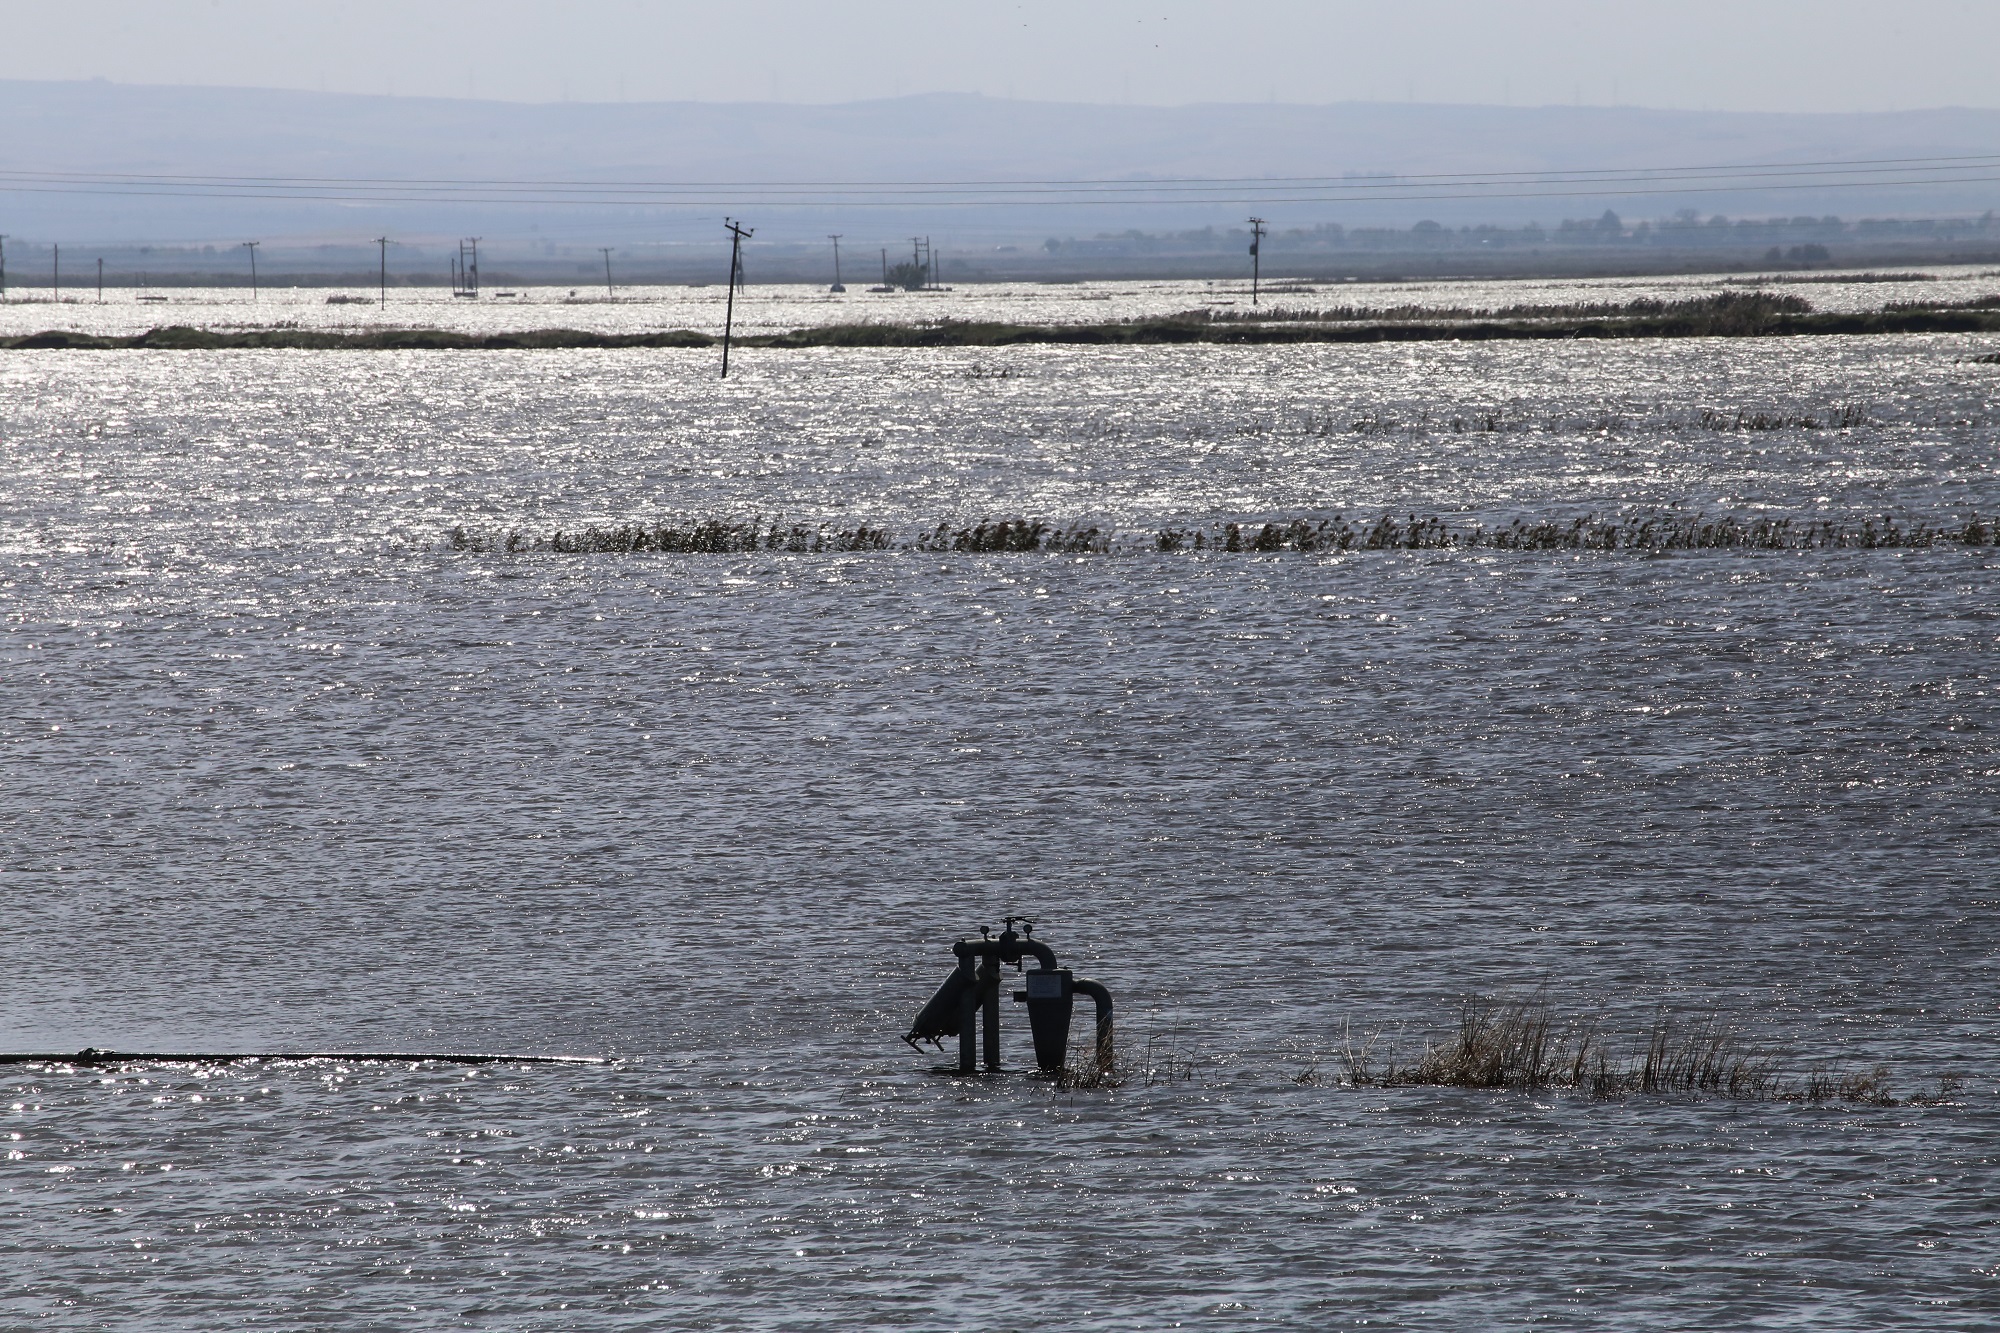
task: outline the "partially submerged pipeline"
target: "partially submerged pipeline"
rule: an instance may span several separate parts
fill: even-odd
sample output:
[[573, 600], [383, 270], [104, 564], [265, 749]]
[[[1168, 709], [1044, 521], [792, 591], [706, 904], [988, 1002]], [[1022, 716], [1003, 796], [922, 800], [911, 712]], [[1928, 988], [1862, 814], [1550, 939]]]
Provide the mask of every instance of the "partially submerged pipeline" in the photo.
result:
[[979, 1073], [982, 1044], [985, 1073], [1002, 1073], [1000, 1034], [1000, 983], [1002, 967], [1010, 963], [1020, 970], [1025, 958], [1035, 958], [1038, 968], [1025, 972], [1022, 990], [1014, 992], [1014, 1001], [1026, 1005], [1037, 1070], [1055, 1076], [1066, 1070], [1068, 1035], [1076, 994], [1090, 996], [1096, 1008], [1095, 1064], [1098, 1075], [1110, 1075], [1114, 1064], [1113, 1006], [1110, 992], [1097, 981], [1077, 977], [1059, 966], [1052, 948], [1032, 938], [1033, 922], [1021, 917], [1007, 917], [997, 939], [982, 925], [980, 939], [962, 938], [951, 947], [958, 964], [919, 1013], [903, 1039], [915, 1050], [925, 1040], [942, 1050], [944, 1037], [958, 1037], [959, 1064], [941, 1067], [937, 1072], [970, 1075]]
[[491, 1053], [324, 1052], [201, 1053], [189, 1052], [123, 1052], [87, 1047], [73, 1053], [0, 1053], [0, 1065], [61, 1064], [84, 1066], [173, 1063], [222, 1064], [261, 1062], [343, 1061], [361, 1063], [434, 1063], [468, 1065], [491, 1064], [600, 1064], [611, 1063], [600, 1057], [515, 1055]]

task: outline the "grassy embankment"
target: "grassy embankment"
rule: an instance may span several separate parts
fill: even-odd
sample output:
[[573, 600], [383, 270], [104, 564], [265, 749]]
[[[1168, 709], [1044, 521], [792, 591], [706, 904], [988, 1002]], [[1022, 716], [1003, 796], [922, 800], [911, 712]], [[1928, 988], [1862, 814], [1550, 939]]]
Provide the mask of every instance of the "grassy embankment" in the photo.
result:
[[[837, 324], [736, 338], [741, 347], [798, 348], [995, 347], [1017, 345], [1107, 345], [1364, 343], [1457, 340], [1475, 341], [2000, 332], [2000, 295], [1954, 304], [1893, 303], [1878, 311], [1846, 314], [1817, 312], [1802, 297], [1746, 290], [1671, 301], [1471, 307], [1208, 308], [1162, 316], [1079, 324], [1023, 324], [950, 320], [913, 324], [871, 323]], [[501, 350], [587, 348], [707, 348], [720, 343], [716, 336], [687, 329], [616, 335], [563, 328], [483, 335], [424, 328], [368, 328], [351, 331], [284, 328], [217, 330], [172, 326], [133, 335], [100, 335], [58, 329], [0, 339], [0, 349], [104, 349]]]

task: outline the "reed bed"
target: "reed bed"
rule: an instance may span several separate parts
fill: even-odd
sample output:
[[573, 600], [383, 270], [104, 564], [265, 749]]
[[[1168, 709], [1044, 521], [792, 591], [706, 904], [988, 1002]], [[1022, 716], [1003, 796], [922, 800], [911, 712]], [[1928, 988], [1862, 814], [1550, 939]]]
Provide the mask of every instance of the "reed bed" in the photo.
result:
[[848, 528], [816, 525], [765, 523], [761, 520], [708, 519], [682, 523], [593, 525], [570, 531], [557, 529], [544, 537], [530, 537], [513, 530], [494, 534], [456, 527], [447, 535], [451, 549], [476, 552], [508, 552], [545, 551], [566, 554], [646, 553], [683, 554], [728, 554], [757, 552], [834, 553], [891, 549], [894, 544], [887, 531], [863, 524]]
[[1930, 311], [1983, 311], [2000, 309], [2000, 295], [1987, 295], [1954, 302], [1887, 302], [1883, 308], [1886, 312], [1899, 313]]
[[[1881, 1068], [1862, 1071], [1817, 1070], [1801, 1075], [1787, 1073], [1788, 1062], [1771, 1049], [1750, 1043], [1714, 1015], [1683, 1019], [1661, 1012], [1637, 1052], [1621, 1056], [1592, 1020], [1558, 1015], [1541, 994], [1526, 999], [1467, 1001], [1455, 1030], [1407, 1062], [1377, 1054], [1372, 1043], [1345, 1041], [1337, 1056], [1350, 1086], [1387, 1088], [1420, 1086], [1579, 1092], [1606, 1099], [1642, 1094], [1684, 1094], [1750, 1101], [1837, 1102], [1896, 1105]], [[1298, 1081], [1319, 1082], [1314, 1069]]]
[[1722, 280], [1725, 285], [1734, 286], [1797, 285], [1860, 285], [1894, 283], [1938, 282], [1942, 280], [1941, 275], [1922, 272], [1869, 272], [1846, 274], [1809, 272], [1801, 274], [1766, 275], [1753, 278], [1728, 278]]
[[1624, 551], [1777, 550], [2000, 545], [2000, 520], [1898, 521], [1885, 516], [1854, 521], [1671, 514], [1514, 520], [1504, 526], [1455, 526], [1434, 516], [1384, 514], [1372, 520], [1322, 519], [1271, 520], [1260, 525], [1230, 523], [1195, 529], [1165, 529], [1156, 534], [1155, 545], [1162, 552], [1217, 550], [1228, 552], [1322, 552], [1439, 549], [1478, 549], [1544, 551]]
[[1398, 550], [1589, 551], [1644, 553], [1720, 551], [1769, 551], [2000, 546], [2000, 518], [1927, 519], [1872, 516], [1855, 519], [1764, 517], [1667, 513], [1517, 519], [1503, 524], [1457, 524], [1438, 516], [1310, 517], [1125, 531], [1023, 518], [988, 519], [972, 524], [939, 523], [900, 536], [886, 526], [788, 523], [718, 518], [562, 528], [539, 534], [454, 527], [444, 535], [446, 548], [469, 553], [647, 554], [849, 553], [895, 551], [976, 554], [1105, 555], [1145, 552], [1249, 554], [1374, 552]]
[[954, 528], [944, 522], [917, 537], [910, 548], [923, 551], [948, 551], [982, 553], [1037, 552], [1064, 554], [1077, 553], [1109, 553], [1111, 536], [1095, 526], [1062, 528], [1036, 520], [983, 521], [973, 526]]
[[1602, 320], [1675, 317], [1733, 321], [1764, 320], [1776, 315], [1802, 315], [1812, 313], [1812, 305], [1801, 296], [1754, 291], [1729, 291], [1673, 300], [1647, 297], [1620, 302], [1535, 303], [1480, 307], [1404, 304], [1380, 307], [1346, 305], [1313, 309], [1278, 305], [1249, 310], [1206, 307], [1180, 316], [1215, 323], [1353, 322], [1422, 323], [1449, 321]]
[[[1636, 427], [1670, 434], [1687, 431], [1719, 433], [1789, 430], [1805, 431], [1848, 430], [1875, 424], [1866, 404], [1847, 403], [1820, 410], [1680, 409], [1653, 409], [1630, 413], [1605, 408], [1579, 414], [1510, 412], [1504, 407], [1475, 408], [1443, 415], [1424, 408], [1406, 418], [1372, 415], [1344, 418], [1329, 410], [1309, 409], [1297, 417], [1251, 420], [1236, 429], [1239, 435], [1279, 437], [1294, 435], [1324, 438], [1346, 434], [1365, 435], [1497, 434], [1501, 433], [1596, 434], [1626, 433]], [[1958, 420], [1949, 424], [1971, 427], [1985, 424], [1979, 420]]]

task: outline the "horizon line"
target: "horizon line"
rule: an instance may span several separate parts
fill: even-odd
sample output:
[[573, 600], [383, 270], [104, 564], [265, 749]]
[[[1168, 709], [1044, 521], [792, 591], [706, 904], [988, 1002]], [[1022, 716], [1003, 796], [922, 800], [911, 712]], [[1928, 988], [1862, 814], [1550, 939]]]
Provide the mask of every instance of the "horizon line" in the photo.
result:
[[1185, 111], [1209, 108], [1311, 110], [1346, 108], [1458, 109], [1503, 112], [1636, 112], [1655, 115], [1838, 119], [1842, 118], [1912, 116], [1948, 113], [2000, 114], [2000, 105], [1944, 104], [1852, 110], [1777, 110], [1762, 108], [1682, 107], [1620, 102], [1503, 102], [1402, 99], [1278, 100], [1220, 100], [1173, 102], [1016, 97], [975, 90], [940, 89], [834, 101], [787, 100], [766, 98], [594, 99], [583, 98], [517, 99], [432, 93], [376, 92], [266, 84], [138, 82], [93, 76], [75, 78], [0, 77], [0, 86], [101, 87], [140, 90], [254, 93], [380, 101], [418, 102], [518, 108], [564, 108], [670, 107], [838, 109], [944, 99], [1042, 107], [1080, 107], [1142, 111]]

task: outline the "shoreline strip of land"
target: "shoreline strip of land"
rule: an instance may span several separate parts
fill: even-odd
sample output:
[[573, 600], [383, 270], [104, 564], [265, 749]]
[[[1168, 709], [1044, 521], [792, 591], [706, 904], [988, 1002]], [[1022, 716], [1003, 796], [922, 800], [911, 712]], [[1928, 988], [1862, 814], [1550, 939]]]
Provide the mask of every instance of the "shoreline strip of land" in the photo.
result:
[[[1205, 311], [1075, 324], [1025, 323], [947, 319], [917, 323], [846, 323], [735, 336], [734, 345], [746, 348], [933, 348], [1050, 345], [1066, 346], [1359, 344], [1446, 341], [1532, 341], [2000, 333], [2000, 295], [1953, 305], [1896, 305], [1864, 312], [1820, 312], [1797, 298], [1758, 291], [1671, 301], [1645, 300], [1616, 305], [1505, 307], [1495, 311], [1348, 308]], [[563, 328], [485, 333], [418, 327], [339, 329], [265, 328], [213, 329], [174, 325], [121, 336], [59, 329], [0, 338], [0, 350], [58, 349], [75, 350], [453, 350], [702, 349], [720, 346], [721, 335], [686, 329], [618, 333]]]

